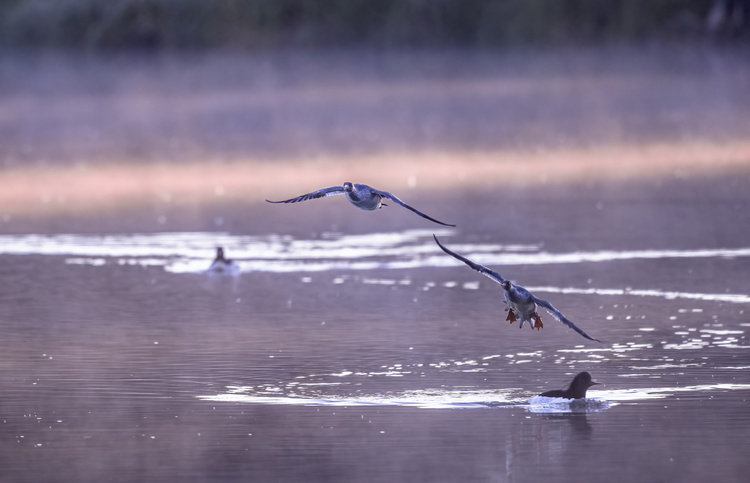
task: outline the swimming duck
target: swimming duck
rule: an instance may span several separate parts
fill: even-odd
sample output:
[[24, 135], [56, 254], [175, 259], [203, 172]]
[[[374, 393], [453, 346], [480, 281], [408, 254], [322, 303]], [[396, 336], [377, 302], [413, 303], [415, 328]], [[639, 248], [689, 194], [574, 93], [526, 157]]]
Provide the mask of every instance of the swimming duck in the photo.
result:
[[229, 259], [225, 258], [224, 254], [223, 247], [217, 247], [217, 251], [215, 259], [212, 262], [209, 268], [209, 271], [218, 272], [227, 272], [236, 269], [237, 265], [234, 260]]
[[441, 225], [455, 227], [455, 225], [442, 222], [435, 219], [419, 211], [403, 202], [397, 197], [389, 192], [378, 190], [364, 184], [354, 184], [350, 182], [346, 182], [341, 186], [336, 186], [325, 188], [293, 198], [280, 201], [275, 201], [265, 200], [270, 203], [294, 203], [336, 195], [345, 194], [349, 202], [361, 209], [369, 211], [375, 210], [387, 205], [383, 203], [383, 199], [387, 199], [394, 202], [424, 218]]
[[433, 235], [436, 242], [443, 251], [466, 264], [473, 269], [487, 276], [502, 286], [504, 290], [505, 300], [508, 305], [508, 315], [506, 319], [511, 324], [520, 319], [520, 325], [522, 329], [524, 322], [528, 321], [530, 326], [539, 330], [544, 327], [539, 315], [536, 310], [537, 305], [543, 307], [562, 323], [589, 340], [601, 342], [597, 339], [591, 337], [569, 320], [548, 302], [535, 296], [523, 287], [506, 280], [499, 274], [482, 265], [475, 263], [470, 260], [451, 251], [441, 244], [435, 235]]
[[576, 399], [585, 398], [588, 388], [592, 386], [602, 384], [593, 381], [591, 375], [587, 372], [582, 372], [577, 374], [569, 385], [567, 389], [563, 390], [553, 390], [542, 393], [540, 396], [557, 398]]

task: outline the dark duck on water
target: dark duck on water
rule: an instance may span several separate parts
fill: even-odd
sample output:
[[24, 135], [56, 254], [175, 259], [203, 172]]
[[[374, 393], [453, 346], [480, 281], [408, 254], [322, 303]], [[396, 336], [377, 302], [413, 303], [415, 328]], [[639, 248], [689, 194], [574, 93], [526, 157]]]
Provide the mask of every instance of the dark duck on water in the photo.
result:
[[581, 372], [575, 376], [573, 380], [566, 390], [552, 390], [543, 393], [539, 396], [555, 398], [576, 399], [585, 398], [588, 388], [594, 385], [602, 384], [593, 381], [591, 375], [587, 372]]
[[234, 260], [228, 259], [225, 257], [223, 247], [217, 247], [217, 251], [216, 256], [209, 268], [209, 271], [218, 272], [228, 272], [236, 267]]

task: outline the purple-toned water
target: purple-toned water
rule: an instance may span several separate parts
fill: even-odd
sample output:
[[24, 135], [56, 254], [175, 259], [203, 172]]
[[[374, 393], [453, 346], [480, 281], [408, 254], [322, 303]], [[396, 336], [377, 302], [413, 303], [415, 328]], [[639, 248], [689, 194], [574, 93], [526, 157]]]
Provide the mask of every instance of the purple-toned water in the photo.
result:
[[[166, 199], [98, 210], [74, 208], [28, 195], [45, 210], [5, 210], [0, 228], [0, 481], [222, 481], [539, 481], [743, 481], [750, 470], [750, 276], [750, 162], [730, 170], [573, 182], [420, 189], [419, 178], [407, 189], [400, 173], [393, 173], [393, 191], [433, 217], [458, 224], [456, 230], [432, 224], [395, 205], [371, 213], [354, 209], [341, 196], [294, 205], [227, 199], [197, 205]], [[673, 141], [682, 132], [697, 132], [714, 141], [743, 139], [750, 124], [741, 99], [718, 108], [716, 99], [739, 93], [706, 91], [709, 98], [669, 108], [689, 118], [665, 129], [657, 92], [665, 93], [664, 75], [686, 76], [684, 71], [650, 61], [629, 77], [631, 104], [607, 99], [607, 87], [627, 75], [608, 60], [611, 79], [580, 101], [654, 122], [652, 135]], [[116, 151], [146, 133], [137, 120], [118, 138], [119, 120], [102, 120], [101, 132], [84, 147], [74, 145], [76, 128], [98, 121], [95, 109], [68, 117], [68, 128], [33, 111], [25, 114], [26, 124], [2, 120], [3, 136], [39, 134], [26, 156], [22, 142], [3, 146], [7, 175], [27, 163], [44, 174], [45, 164], [87, 171], [66, 158]], [[434, 233], [451, 249], [491, 268], [548, 300], [600, 343], [586, 340], [541, 311], [544, 329], [534, 331], [506, 322], [501, 287], [442, 252], [432, 240]], [[192, 110], [228, 123], [235, 111], [205, 94], [223, 91], [216, 74], [172, 59], [165, 65], [153, 59], [133, 67], [156, 75], [109, 91], [116, 103], [135, 102], [134, 92], [161, 103], [153, 83], [165, 75], [197, 89]], [[453, 112], [435, 112], [435, 106], [453, 106], [459, 118], [514, 124], [468, 95], [451, 105], [451, 92], [414, 90], [398, 95], [411, 100], [402, 108], [401, 126], [437, 118], [448, 124]], [[354, 109], [353, 138], [383, 125], [377, 148], [401, 142], [376, 103], [364, 108], [358, 98], [343, 96], [337, 106], [304, 104], [316, 120]], [[415, 71], [452, 79], [450, 65], [471, 66], [466, 75], [502, 76], [454, 56], [386, 63], [396, 76]], [[536, 398], [544, 390], [563, 388], [581, 370], [602, 384], [577, 403]], [[724, 76], [723, 59], [711, 56], [714, 75], [699, 70], [679, 85], [736, 87], [737, 70]], [[238, 267], [229, 275], [206, 271], [219, 244]], [[180, 118], [170, 110], [142, 120], [172, 133]], [[551, 58], [534, 63], [545, 83], [556, 73], [577, 86]], [[39, 74], [60, 66], [39, 61], [34, 70], [20, 70], [42, 90], [50, 81]], [[279, 199], [296, 195], [300, 180], [270, 179]], [[9, 81], [6, 69], [6, 107], [25, 102], [20, 81]], [[227, 143], [229, 134], [216, 130], [217, 149], [252, 151], [252, 142]], [[545, 133], [572, 127], [561, 119], [538, 115]], [[545, 102], [561, 107], [578, 105], [554, 88]], [[339, 132], [315, 125], [328, 149], [351, 150], [326, 138]], [[528, 113], [544, 99], [509, 96]], [[306, 99], [284, 76], [266, 81]], [[694, 114], [705, 112], [726, 123], [709, 129]], [[308, 124], [283, 116], [280, 122], [299, 135]], [[519, 144], [530, 143], [531, 123], [514, 131]], [[571, 112], [577, 126], [597, 125], [583, 113]], [[300, 66], [278, 65], [271, 72], [295, 74]], [[62, 78], [65, 97], [76, 93], [75, 82]], [[63, 100], [54, 94], [53, 108], [64, 121]], [[254, 140], [262, 138], [258, 128], [239, 122]], [[78, 95], [85, 106], [94, 94], [84, 89]], [[477, 128], [484, 149], [493, 137]], [[210, 151], [213, 143], [202, 140], [195, 152]], [[143, 148], [153, 154], [168, 145], [156, 143]], [[258, 68], [267, 75], [269, 58], [262, 57]], [[275, 123], [268, 142], [281, 139]], [[626, 130], [605, 141], [627, 140]], [[66, 159], [50, 159], [58, 147]]]

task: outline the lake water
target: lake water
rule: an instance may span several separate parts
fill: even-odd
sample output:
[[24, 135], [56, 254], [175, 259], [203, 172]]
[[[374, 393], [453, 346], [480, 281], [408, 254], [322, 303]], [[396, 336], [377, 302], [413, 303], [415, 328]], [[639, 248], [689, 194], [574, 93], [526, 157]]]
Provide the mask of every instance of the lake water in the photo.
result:
[[[552, 477], [561, 481], [650, 479], [698, 481], [714, 476], [737, 481], [748, 467], [746, 442], [750, 425], [749, 285], [750, 245], [686, 247], [559, 251], [554, 240], [538, 233], [533, 244], [501, 244], [499, 235], [479, 241], [461, 231], [428, 227], [353, 235], [324, 232], [305, 239], [281, 234], [239, 235], [217, 232], [182, 232], [94, 235], [1, 235], [3, 266], [2, 314], [4, 470], [16, 480], [95, 479], [174, 479], [335, 480], [510, 481]], [[588, 341], [546, 316], [543, 331], [520, 330], [504, 321], [499, 286], [443, 254], [432, 241], [433, 232], [455, 250], [492, 267], [549, 300], [601, 343]], [[543, 390], [562, 387], [584, 369], [605, 385], [593, 387], [585, 404], [556, 403], [532, 398]], [[235, 275], [205, 273], [218, 244], [240, 265]], [[378, 216], [348, 208], [342, 199], [335, 207], [357, 216]], [[296, 206], [269, 207], [290, 213]]]
[[[354, 209], [341, 196], [290, 206], [227, 199], [197, 207], [187, 203], [131, 204], [101, 211], [49, 211], [49, 201], [28, 198], [47, 207], [38, 213], [6, 210], [0, 230], [0, 468], [2, 481], [539, 481], [745, 481], [750, 468], [750, 194], [750, 167], [746, 161], [738, 169], [694, 174], [690, 170], [631, 179], [457, 187], [445, 191], [395, 188], [405, 201], [439, 219], [459, 225], [456, 229], [435, 225], [395, 205], [371, 213]], [[451, 249], [491, 268], [548, 300], [600, 343], [586, 340], [541, 311], [545, 327], [538, 332], [506, 323], [501, 287], [438, 250], [433, 234]], [[592, 387], [586, 400], [572, 403], [535, 397], [545, 390], [562, 388], [582, 370], [604, 385]], [[238, 264], [231, 275], [206, 272], [218, 245]], [[302, 194], [279, 179], [272, 180], [277, 198]], [[732, 136], [749, 125], [733, 125]]]

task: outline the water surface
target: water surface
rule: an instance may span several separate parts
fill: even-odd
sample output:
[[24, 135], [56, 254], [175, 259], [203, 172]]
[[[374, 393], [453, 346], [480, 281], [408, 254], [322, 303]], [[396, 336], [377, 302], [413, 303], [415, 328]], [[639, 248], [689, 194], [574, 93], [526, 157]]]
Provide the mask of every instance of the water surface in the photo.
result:
[[[0, 253], [6, 267], [3, 295], [3, 440], [10, 458], [4, 464], [15, 476], [55, 480], [64, 462], [66, 473], [89, 479], [119, 473], [126, 479], [159, 478], [355, 479], [522, 480], [552, 475], [567, 482], [581, 475], [559, 476], [584, 459], [589, 478], [642, 479], [644, 468], [658, 468], [665, 477], [698, 481], [712, 473], [735, 479], [745, 467], [750, 364], [747, 314], [750, 290], [728, 291], [720, 284], [651, 281], [649, 276], [673, 265], [731, 273], [748, 270], [748, 247], [560, 252], [549, 246], [472, 242], [458, 232], [440, 228], [351, 235], [328, 232], [307, 240], [280, 234], [257, 236], [196, 232], [93, 235], [0, 235]], [[441, 253], [431, 238], [434, 231], [452, 248], [490, 266], [546, 298], [602, 343], [587, 341], [546, 315], [543, 331], [520, 330], [505, 323], [499, 286]], [[572, 403], [533, 397], [543, 390], [562, 387], [582, 369], [606, 385], [592, 388], [587, 401]], [[206, 272], [218, 243], [241, 267], [233, 276]], [[616, 277], [580, 278], [598, 265], [614, 272], [636, 267], [640, 277], [626, 286]], [[568, 283], [548, 284], [543, 273], [566, 271]], [[23, 470], [40, 457], [48, 464], [29, 473]], [[699, 464], [709, 456], [720, 469]]]

